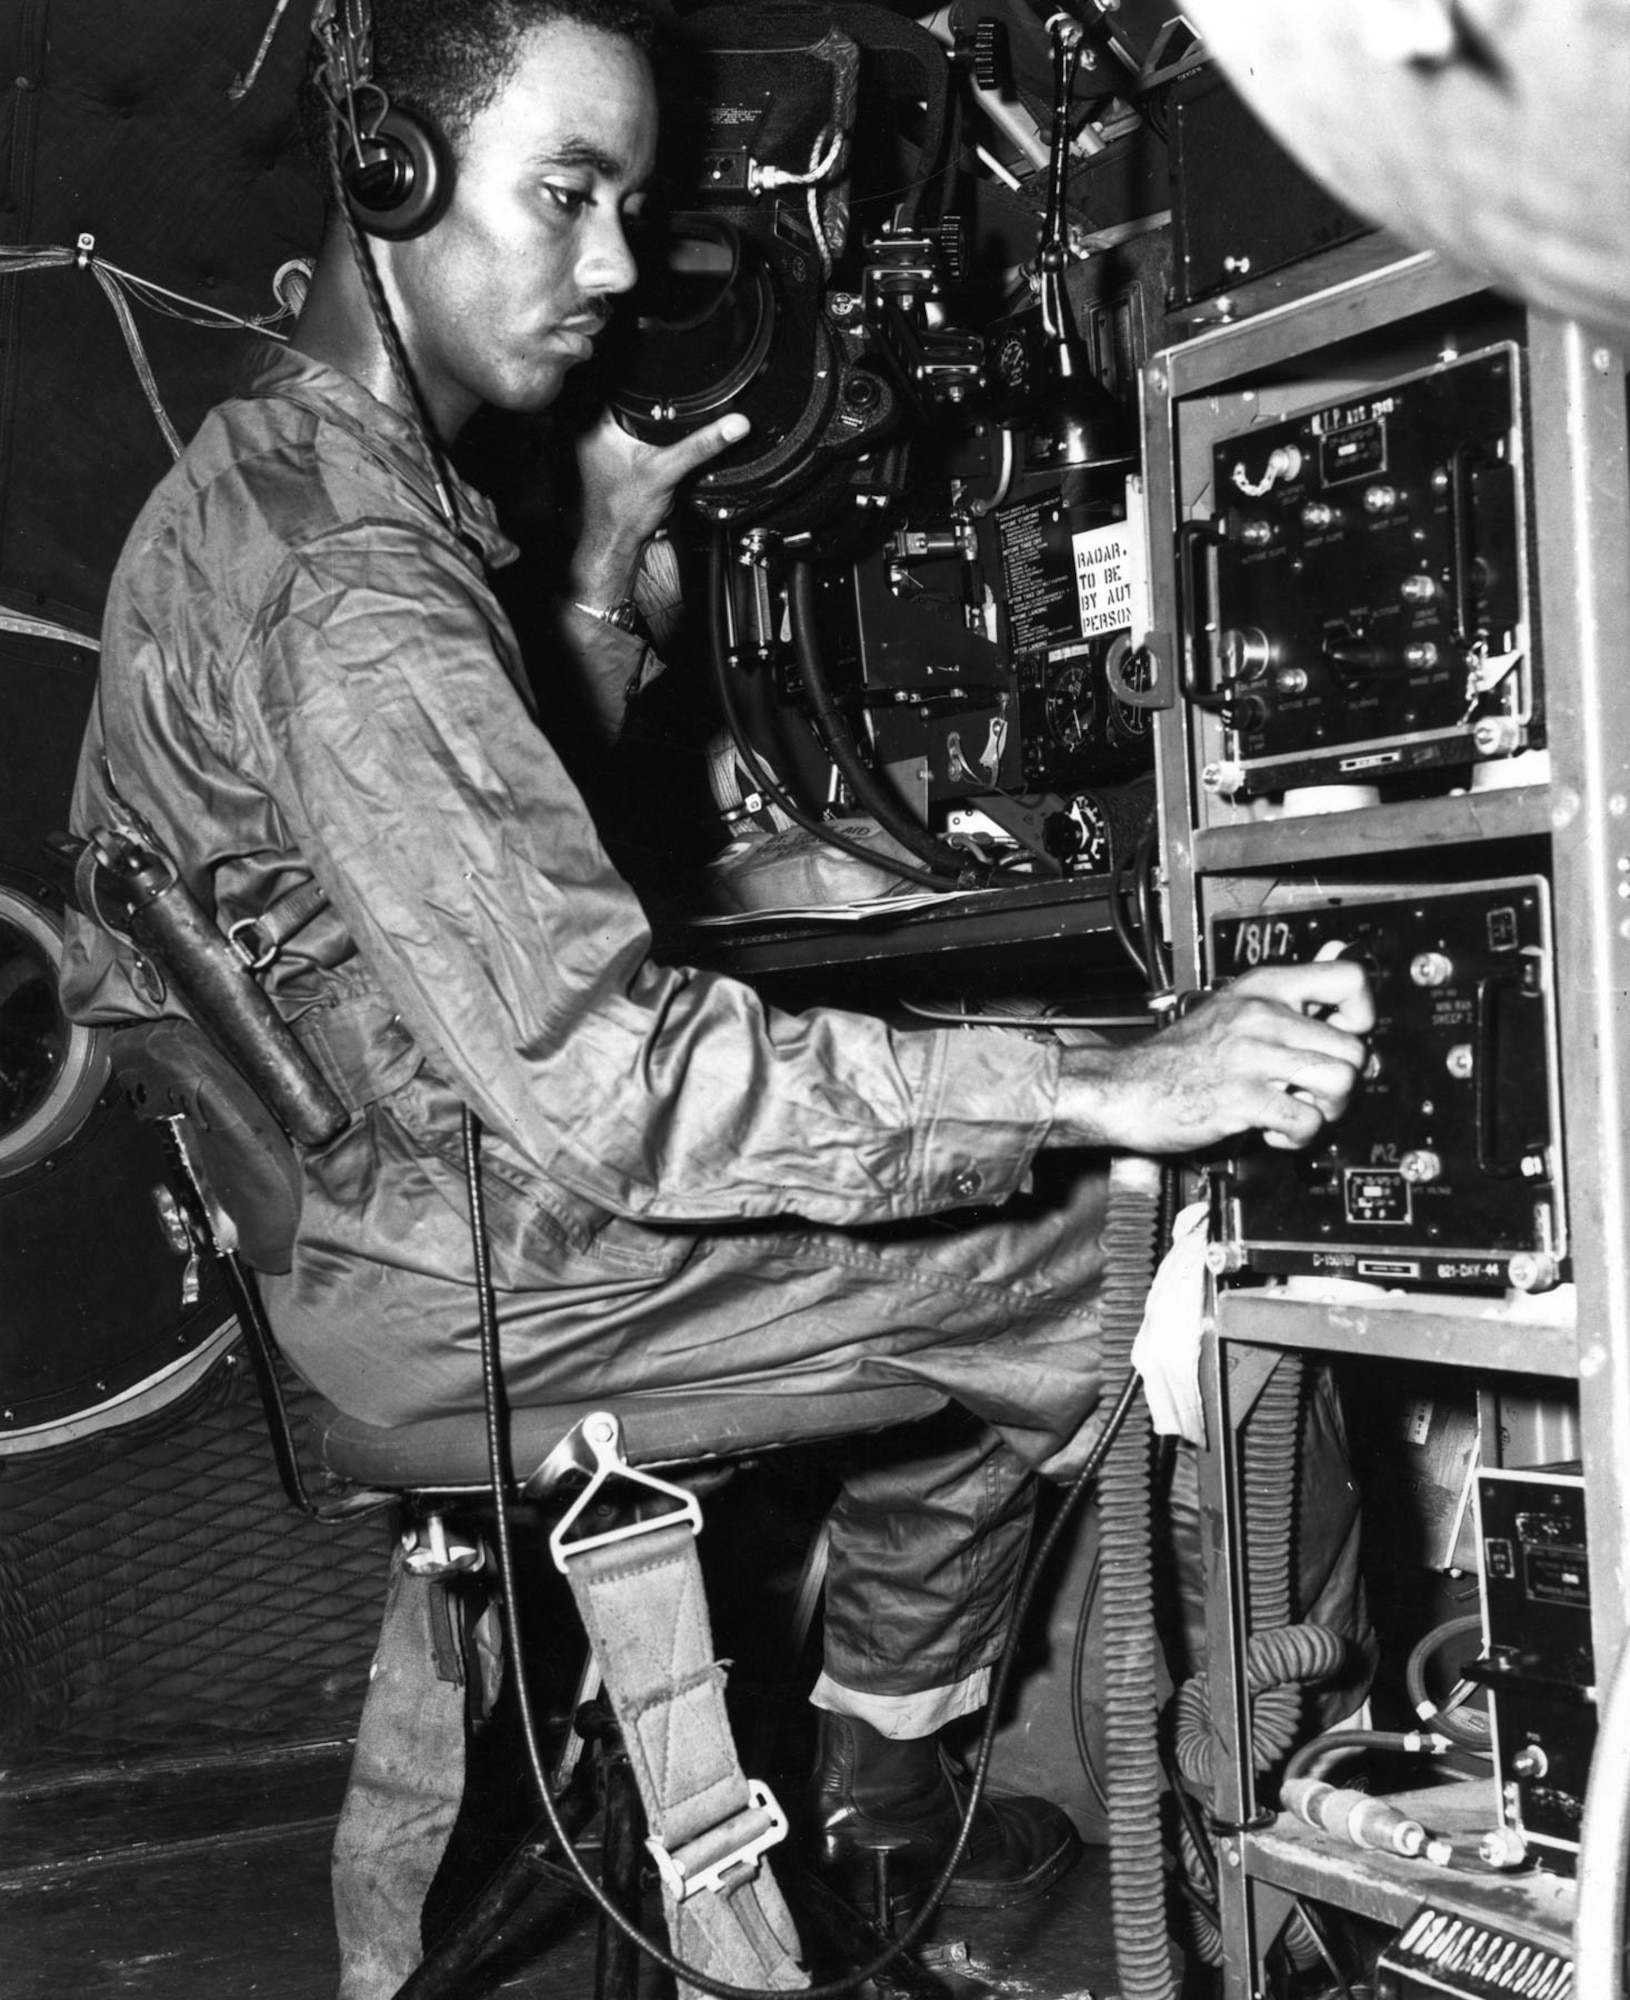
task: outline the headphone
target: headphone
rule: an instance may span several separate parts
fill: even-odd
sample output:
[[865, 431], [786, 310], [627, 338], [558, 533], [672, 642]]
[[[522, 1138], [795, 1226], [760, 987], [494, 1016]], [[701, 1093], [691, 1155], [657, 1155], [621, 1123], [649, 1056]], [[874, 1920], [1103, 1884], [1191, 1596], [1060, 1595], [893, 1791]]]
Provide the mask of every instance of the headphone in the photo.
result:
[[442, 133], [420, 114], [393, 106], [386, 91], [372, 78], [372, 36], [368, 0], [320, 0], [311, 27], [323, 55], [316, 73], [338, 133], [340, 182], [350, 214], [361, 229], [387, 240], [403, 240], [426, 232], [441, 218], [451, 198], [454, 174], [452, 154]]

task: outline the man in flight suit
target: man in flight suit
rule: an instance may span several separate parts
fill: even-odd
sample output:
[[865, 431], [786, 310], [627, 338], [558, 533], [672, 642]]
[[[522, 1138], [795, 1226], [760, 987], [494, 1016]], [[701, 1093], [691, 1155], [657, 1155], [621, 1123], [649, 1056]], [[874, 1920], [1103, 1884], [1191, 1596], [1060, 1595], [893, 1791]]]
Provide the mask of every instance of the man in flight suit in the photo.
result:
[[[271, 996], [355, 1112], [346, 1131], [304, 1161], [304, 1205], [292, 1272], [266, 1284], [270, 1317], [290, 1362], [341, 1409], [385, 1426], [482, 1406], [475, 1295], [460, 1149], [462, 1107], [479, 1118], [504, 1371], [512, 1405], [697, 1388], [808, 1394], [878, 1381], [932, 1384], [977, 1420], [871, 1460], [848, 1478], [834, 1514], [817, 1794], [827, 1863], [869, 1866], [861, 1839], [898, 1834], [897, 1880], [925, 1882], [956, 1831], [958, 1800], [934, 1736], [982, 1704], [1028, 1529], [1032, 1473], [1067, 1469], [1101, 1395], [1097, 1319], [1105, 1156], [1114, 1149], [1180, 1154], [1249, 1130], [1305, 1146], [1346, 1103], [1373, 1019], [1359, 969], [1341, 962], [1255, 973], [1136, 1046], [1066, 1048], [994, 1030], [900, 1032], [855, 1013], [778, 1014], [730, 978], [653, 963], [647, 924], [551, 745], [487, 572], [513, 555], [486, 501], [453, 478], [442, 455], [480, 405], [533, 413], [550, 404], [636, 276], [627, 233], [652, 169], [657, 117], [648, 17], [640, 0], [379, 0], [372, 74], [394, 103], [439, 127], [449, 153], [451, 200], [422, 234], [366, 244], [382, 298], [372, 301], [342, 215], [334, 216], [290, 347], [264, 351], [242, 395], [213, 412], [139, 517], [114, 579], [105, 622], [101, 698], [80, 771], [75, 826], [107, 824], [111, 781], [153, 824], [197, 899], [226, 927], [313, 875], [331, 900], [269, 973]], [[681, 482], [745, 428], [729, 416], [681, 444], [656, 450], [603, 423], [582, 446], [583, 522], [548, 676], [578, 678], [611, 734], [638, 679], [644, 648], [613, 619]], [[984, 1801], [951, 1900], [997, 1904], [1039, 1892], [1068, 1865], [1074, 1835], [1057, 1807], [1021, 1798]], [[80, 922], [68, 942], [65, 991], [79, 1019], [117, 1021], [151, 1012], [116, 941]], [[1072, 1156], [1067, 1195], [1026, 1193], [1044, 1148]]]

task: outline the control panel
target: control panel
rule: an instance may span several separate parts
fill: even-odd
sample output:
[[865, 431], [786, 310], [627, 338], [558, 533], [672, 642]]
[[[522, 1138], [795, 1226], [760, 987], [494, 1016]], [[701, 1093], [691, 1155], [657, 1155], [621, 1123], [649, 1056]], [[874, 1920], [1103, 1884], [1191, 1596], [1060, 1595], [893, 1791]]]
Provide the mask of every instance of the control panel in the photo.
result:
[[1577, 1466], [1483, 1472], [1477, 1481], [1486, 1656], [1473, 1671], [1487, 1686], [1503, 1823], [1553, 1868], [1570, 1873], [1578, 1850], [1586, 1787], [1596, 1733], [1590, 1579], [1583, 1479]]
[[1191, 700], [1218, 713], [1224, 753], [1205, 767], [1204, 784], [1225, 796], [1249, 799], [1313, 784], [1368, 783], [1507, 757], [1544, 741], [1528, 578], [1520, 348], [1500, 342], [1373, 390], [1217, 441], [1211, 451], [1215, 515], [1186, 523], [1181, 534], [1188, 611], [1187, 684]]
[[1368, 1065], [1348, 1112], [1303, 1153], [1260, 1148], [1240, 1153], [1220, 1178], [1220, 1233], [1212, 1254], [1219, 1271], [1334, 1275], [1401, 1287], [1545, 1291], [1564, 1276], [1567, 1250], [1553, 1001], [1549, 886], [1543, 877], [1525, 876], [1454, 887], [1393, 887], [1215, 920], [1209, 932], [1213, 981], [1232, 979], [1257, 966], [1343, 956], [1365, 966], [1378, 1013]]
[[1152, 717], [1126, 676], [1138, 670], [1130, 657], [1127, 629], [1141, 613], [1141, 523], [1106, 522], [1102, 509], [1067, 503], [1058, 489], [1010, 504], [995, 513], [1001, 584], [999, 607], [1015, 673], [1025, 784], [1070, 789], [1121, 780], [1148, 769], [1152, 761]]

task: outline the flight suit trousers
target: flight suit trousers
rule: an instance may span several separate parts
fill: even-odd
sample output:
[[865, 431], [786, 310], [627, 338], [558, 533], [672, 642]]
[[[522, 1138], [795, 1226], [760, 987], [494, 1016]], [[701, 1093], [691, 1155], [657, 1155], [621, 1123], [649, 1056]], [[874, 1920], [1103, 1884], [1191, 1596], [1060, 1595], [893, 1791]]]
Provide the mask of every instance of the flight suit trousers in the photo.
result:
[[[802, 1396], [873, 1384], [920, 1383], [942, 1391], [978, 1421], [875, 1439], [847, 1455], [834, 1514], [826, 1605], [826, 1675], [839, 1686], [890, 1699], [961, 1686], [995, 1659], [1029, 1532], [1033, 1471], [1065, 1471], [1101, 1396], [1097, 1311], [1106, 1180], [1103, 1160], [1046, 1155], [1030, 1189], [997, 1210], [962, 1210], [910, 1224], [843, 1230], [797, 1224], [683, 1231], [612, 1219], [582, 1242], [545, 1227], [520, 1190], [484, 1177], [504, 1376], [512, 1406], [687, 1389]], [[467, 1208], [455, 1160], [426, 1159], [421, 1136], [393, 1132], [387, 1104], [368, 1107], [372, 1156], [364, 1202], [342, 1181], [309, 1190], [295, 1272], [266, 1286], [274, 1327], [289, 1359], [333, 1403], [364, 1420], [388, 1425], [482, 1406]]]

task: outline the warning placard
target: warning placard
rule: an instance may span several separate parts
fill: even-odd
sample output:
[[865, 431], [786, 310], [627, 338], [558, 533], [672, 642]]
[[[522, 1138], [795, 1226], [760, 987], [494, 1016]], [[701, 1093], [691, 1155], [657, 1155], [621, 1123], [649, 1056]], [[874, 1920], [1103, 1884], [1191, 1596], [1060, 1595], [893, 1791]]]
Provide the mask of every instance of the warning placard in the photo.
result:
[[1085, 638], [1115, 632], [1146, 622], [1144, 581], [1142, 573], [1141, 541], [1131, 522], [1122, 522], [1076, 533], [1072, 538], [1081, 631]]

